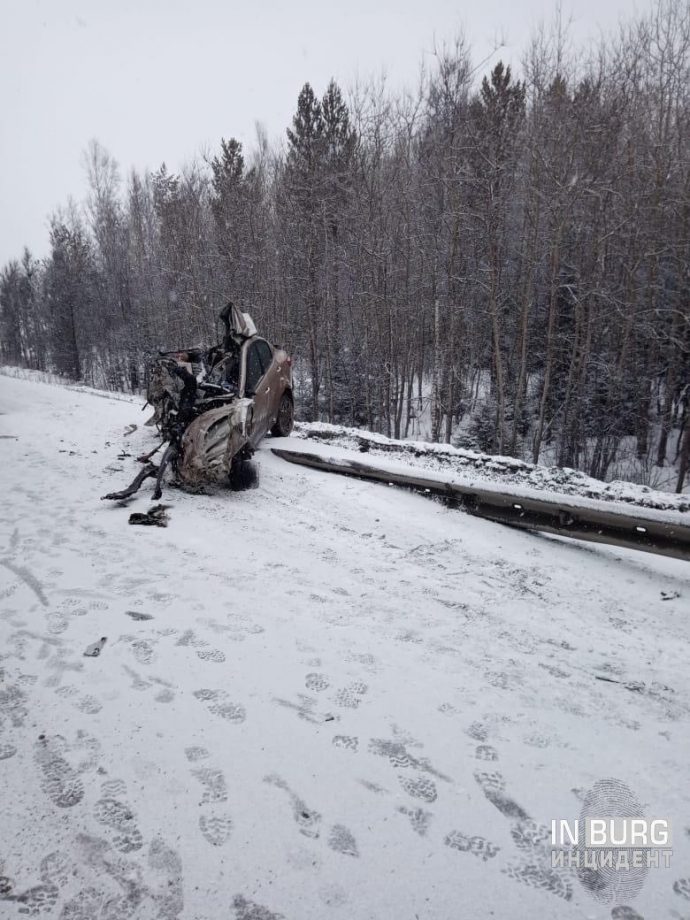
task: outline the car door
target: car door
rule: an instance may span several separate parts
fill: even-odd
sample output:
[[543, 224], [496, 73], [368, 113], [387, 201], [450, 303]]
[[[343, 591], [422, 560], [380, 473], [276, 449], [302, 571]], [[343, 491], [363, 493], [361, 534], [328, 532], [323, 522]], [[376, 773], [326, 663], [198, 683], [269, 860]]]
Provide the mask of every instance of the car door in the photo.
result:
[[255, 447], [273, 424], [272, 410], [274, 382], [271, 373], [273, 361], [272, 351], [266, 342], [261, 339], [252, 339], [244, 345], [244, 376], [243, 395], [253, 398], [254, 402], [251, 434], [250, 441]]
[[285, 388], [282, 371], [276, 356], [276, 351], [266, 340], [259, 340], [258, 345], [264, 376], [262, 383], [267, 404], [267, 431], [271, 428], [277, 419], [282, 395]]

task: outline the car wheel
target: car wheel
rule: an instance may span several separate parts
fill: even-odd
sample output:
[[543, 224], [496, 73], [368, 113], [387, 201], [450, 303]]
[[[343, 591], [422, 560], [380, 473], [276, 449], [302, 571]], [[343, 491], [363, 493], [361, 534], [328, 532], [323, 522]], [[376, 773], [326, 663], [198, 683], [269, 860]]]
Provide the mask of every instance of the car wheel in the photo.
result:
[[287, 392], [282, 395], [277, 419], [271, 430], [272, 435], [279, 437], [288, 437], [293, 429], [294, 417], [294, 403], [291, 395]]
[[236, 458], [232, 463], [229, 476], [230, 487], [232, 491], [239, 492], [259, 488], [259, 475], [257, 465], [253, 462], [247, 459], [242, 459]]

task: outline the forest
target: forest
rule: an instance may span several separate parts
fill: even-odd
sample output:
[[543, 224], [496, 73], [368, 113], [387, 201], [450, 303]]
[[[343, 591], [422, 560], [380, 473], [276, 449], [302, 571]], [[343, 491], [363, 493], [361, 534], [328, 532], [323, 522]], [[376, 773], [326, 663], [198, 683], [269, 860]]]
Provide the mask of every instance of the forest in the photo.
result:
[[229, 298], [251, 313], [261, 333], [293, 354], [298, 417], [367, 428], [397, 438], [419, 438], [586, 471], [594, 477], [631, 479], [652, 486], [683, 490], [690, 462], [690, 2], [659, 0], [651, 12], [628, 21], [587, 48], [572, 47], [562, 23], [536, 31], [517, 69], [496, 59], [477, 64], [464, 38], [439, 48], [414, 89], [394, 90], [378, 79], [343, 90], [335, 81], [317, 89], [305, 82], [282, 143], [270, 144], [263, 128], [247, 151], [232, 135], [176, 173], [160, 167], [126, 174], [96, 140], [84, 154], [89, 191], [50, 216], [50, 247], [44, 258], [22, 250], [0, 272], [0, 362], [45, 371], [107, 389], [137, 391], [145, 388], [147, 363], [156, 350], [218, 341], [218, 312]]

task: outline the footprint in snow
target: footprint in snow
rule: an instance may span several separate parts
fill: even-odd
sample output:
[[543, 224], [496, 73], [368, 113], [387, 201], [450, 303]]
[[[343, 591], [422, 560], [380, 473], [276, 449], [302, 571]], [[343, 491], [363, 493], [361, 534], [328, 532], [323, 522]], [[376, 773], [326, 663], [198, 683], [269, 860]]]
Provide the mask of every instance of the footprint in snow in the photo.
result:
[[438, 797], [437, 789], [435, 783], [427, 777], [412, 778], [404, 776], [399, 776], [399, 781], [401, 786], [406, 793], [412, 797], [421, 799], [429, 803], [433, 803]]
[[334, 747], [348, 750], [354, 753], [358, 752], [359, 739], [355, 736], [341, 735], [337, 735], [332, 738], [332, 743]]
[[300, 833], [311, 838], [318, 838], [320, 834], [321, 815], [317, 811], [310, 809], [300, 797], [293, 792], [288, 785], [280, 776], [274, 774], [264, 777], [265, 782], [287, 792], [292, 807], [293, 817], [299, 828]]
[[467, 852], [486, 861], [495, 857], [501, 848], [480, 836], [467, 836], [458, 831], [452, 831], [445, 837], [444, 842], [446, 846], [456, 849], [462, 852]]
[[364, 682], [356, 681], [337, 691], [334, 701], [338, 706], [346, 708], [358, 708], [368, 690], [368, 686]]
[[334, 851], [348, 856], [359, 857], [359, 851], [354, 837], [350, 831], [342, 825], [334, 825], [329, 832], [328, 841], [328, 846]]
[[224, 663], [226, 660], [226, 656], [222, 651], [215, 649], [203, 649], [196, 652], [198, 658], [202, 660], [215, 662], [216, 663]]
[[41, 789], [56, 806], [62, 808], [72, 807], [79, 803], [84, 796], [84, 786], [77, 772], [64, 757], [68, 749], [65, 739], [60, 736], [52, 736], [40, 735], [34, 746], [34, 759], [41, 773]]
[[130, 806], [125, 802], [113, 797], [103, 797], [95, 803], [93, 813], [95, 820], [100, 824], [107, 828], [110, 834], [112, 846], [121, 853], [129, 853], [141, 849], [143, 845], [143, 837], [136, 824], [136, 817]]
[[305, 682], [305, 686], [306, 688], [315, 692], [322, 692], [330, 686], [330, 681], [325, 675], [318, 673], [311, 673], [306, 675]]
[[478, 745], [475, 751], [475, 758], [484, 761], [498, 761], [498, 756], [497, 751], [490, 744]]
[[[232, 816], [226, 811], [217, 809], [217, 804], [226, 802], [228, 797], [226, 780], [222, 771], [208, 766], [199, 766], [192, 769], [191, 774], [203, 787], [202, 797], [199, 804], [202, 809], [202, 813], [199, 817], [198, 824], [201, 834], [210, 846], [221, 847], [230, 839], [233, 826]], [[185, 756], [190, 764], [204, 763], [210, 756], [207, 749], [199, 746], [191, 746], [185, 749]]]
[[225, 691], [217, 690], [202, 689], [195, 691], [193, 695], [199, 700], [205, 704], [209, 712], [220, 717], [229, 722], [236, 724], [242, 724], [246, 719], [246, 710], [242, 705], [231, 701]]
[[408, 817], [413, 830], [420, 836], [425, 836], [428, 830], [432, 817], [431, 813], [421, 808], [412, 809], [405, 806], [401, 806], [397, 808], [397, 812]]
[[57, 688], [55, 693], [61, 697], [70, 701], [74, 708], [86, 714], [93, 715], [98, 714], [102, 709], [102, 705], [94, 696], [88, 695], [80, 695], [78, 689], [71, 685], [64, 685]]

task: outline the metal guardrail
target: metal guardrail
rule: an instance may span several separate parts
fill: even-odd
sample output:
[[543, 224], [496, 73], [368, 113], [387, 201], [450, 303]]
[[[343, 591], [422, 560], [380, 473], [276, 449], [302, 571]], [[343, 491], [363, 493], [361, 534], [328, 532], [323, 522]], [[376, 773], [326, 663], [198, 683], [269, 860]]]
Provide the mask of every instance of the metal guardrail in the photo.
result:
[[493, 521], [528, 530], [546, 532], [586, 541], [604, 543], [682, 559], [690, 561], [690, 525], [671, 523], [579, 505], [567, 495], [557, 500], [518, 496], [473, 485], [462, 485], [427, 478], [421, 475], [390, 472], [350, 459], [326, 459], [314, 453], [273, 448], [272, 453], [286, 461], [329, 472], [396, 485], [441, 497], [464, 508], [468, 513]]

